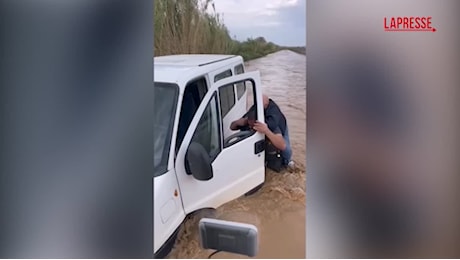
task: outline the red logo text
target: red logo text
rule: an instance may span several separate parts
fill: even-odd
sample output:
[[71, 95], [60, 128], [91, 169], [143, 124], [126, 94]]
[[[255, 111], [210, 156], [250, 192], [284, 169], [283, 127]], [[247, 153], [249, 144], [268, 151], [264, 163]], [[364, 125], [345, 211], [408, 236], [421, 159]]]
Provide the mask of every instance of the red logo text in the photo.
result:
[[435, 32], [436, 30], [432, 25], [432, 17], [384, 17], [384, 30], [387, 31], [426, 31]]

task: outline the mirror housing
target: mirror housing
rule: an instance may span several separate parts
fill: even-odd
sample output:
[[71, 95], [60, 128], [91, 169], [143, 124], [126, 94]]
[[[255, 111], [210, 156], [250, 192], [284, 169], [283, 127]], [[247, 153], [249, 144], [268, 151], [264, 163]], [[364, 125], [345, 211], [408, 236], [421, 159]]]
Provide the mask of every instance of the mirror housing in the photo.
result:
[[191, 174], [194, 178], [201, 181], [205, 181], [209, 180], [213, 178], [213, 174], [212, 163], [209, 157], [208, 153], [205, 149], [201, 144], [196, 142], [192, 142], [189, 146], [185, 156], [187, 174]]

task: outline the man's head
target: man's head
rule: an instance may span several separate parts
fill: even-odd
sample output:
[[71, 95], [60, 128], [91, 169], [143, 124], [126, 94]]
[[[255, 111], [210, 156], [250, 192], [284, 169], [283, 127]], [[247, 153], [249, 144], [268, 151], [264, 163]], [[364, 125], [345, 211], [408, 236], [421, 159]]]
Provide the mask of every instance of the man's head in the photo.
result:
[[268, 107], [269, 103], [269, 97], [267, 95], [263, 94], [263, 105], [265, 109]]

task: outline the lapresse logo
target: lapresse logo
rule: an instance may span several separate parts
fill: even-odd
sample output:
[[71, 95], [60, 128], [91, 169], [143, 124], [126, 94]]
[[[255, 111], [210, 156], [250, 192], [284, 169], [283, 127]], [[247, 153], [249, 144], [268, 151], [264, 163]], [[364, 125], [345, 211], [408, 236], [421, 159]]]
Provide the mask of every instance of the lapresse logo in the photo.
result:
[[384, 31], [391, 32], [436, 32], [436, 28], [433, 27], [432, 22], [432, 17], [428, 16], [429, 17], [384, 17]]

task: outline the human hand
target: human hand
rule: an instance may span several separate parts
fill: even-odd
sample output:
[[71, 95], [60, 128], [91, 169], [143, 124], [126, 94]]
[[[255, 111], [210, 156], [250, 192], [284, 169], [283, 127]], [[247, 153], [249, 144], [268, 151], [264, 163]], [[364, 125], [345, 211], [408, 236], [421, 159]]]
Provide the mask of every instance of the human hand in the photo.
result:
[[266, 134], [270, 131], [267, 125], [268, 124], [266, 124], [262, 122], [256, 121], [254, 124], [253, 129], [257, 131], [258, 132], [265, 134]]

